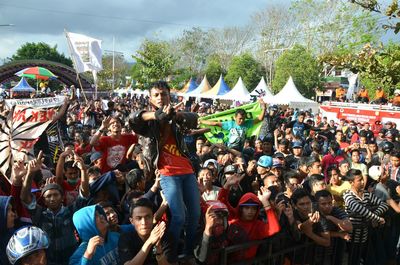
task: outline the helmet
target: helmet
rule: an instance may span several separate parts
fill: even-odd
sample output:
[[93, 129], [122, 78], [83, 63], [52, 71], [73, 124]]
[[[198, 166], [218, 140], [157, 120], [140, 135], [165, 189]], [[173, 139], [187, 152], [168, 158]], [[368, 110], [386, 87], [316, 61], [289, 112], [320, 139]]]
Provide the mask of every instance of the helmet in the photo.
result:
[[382, 151], [385, 153], [389, 153], [393, 150], [394, 146], [392, 142], [386, 141], [384, 143], [383, 141], [382, 147]]
[[25, 227], [15, 232], [9, 241], [7, 246], [6, 253], [11, 264], [15, 264], [20, 259], [27, 256], [35, 251], [43, 249], [47, 249], [49, 246], [49, 240], [47, 235], [44, 231], [37, 227], [33, 226], [28, 226], [30, 227]]
[[270, 110], [268, 111], [273, 111], [271, 110], [275, 111], [278, 111], [278, 106], [276, 105], [270, 105], [268, 109]]

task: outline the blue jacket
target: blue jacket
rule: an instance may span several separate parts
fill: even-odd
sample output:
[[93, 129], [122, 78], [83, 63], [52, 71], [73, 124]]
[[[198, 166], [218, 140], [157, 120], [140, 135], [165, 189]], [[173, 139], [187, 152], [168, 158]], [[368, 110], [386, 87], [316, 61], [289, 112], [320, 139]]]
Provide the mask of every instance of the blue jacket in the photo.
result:
[[14, 231], [14, 228], [10, 229], [7, 228], [7, 211], [8, 205], [9, 205], [12, 198], [11, 196], [0, 196], [0, 264], [2, 265], [6, 265], [10, 264], [7, 257], [6, 253], [6, 249], [8, 242], [12, 235]]
[[96, 211], [97, 211], [105, 216], [103, 209], [97, 205], [91, 205], [83, 208], [76, 212], [73, 217], [73, 222], [78, 232], [80, 238], [82, 242], [78, 248], [70, 258], [69, 264], [73, 265], [77, 264], [82, 265], [90, 264], [97, 265], [116, 265], [119, 263], [118, 252], [118, 247], [119, 233], [112, 232], [108, 232], [104, 243], [102, 246], [98, 246], [95, 253], [91, 260], [87, 259], [83, 256], [86, 250], [88, 243], [91, 238], [100, 234], [96, 226], [95, 215]]

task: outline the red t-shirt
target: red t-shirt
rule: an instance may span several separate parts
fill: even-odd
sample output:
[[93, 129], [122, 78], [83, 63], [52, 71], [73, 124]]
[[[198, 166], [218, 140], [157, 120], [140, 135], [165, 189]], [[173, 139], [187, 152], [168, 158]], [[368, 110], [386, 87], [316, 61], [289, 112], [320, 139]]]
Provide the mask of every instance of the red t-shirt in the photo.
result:
[[98, 151], [102, 152], [103, 155], [101, 159], [101, 172], [105, 173], [113, 169], [119, 165], [125, 163], [126, 158], [126, 154], [128, 150], [131, 145], [138, 142], [136, 135], [130, 134], [125, 134], [120, 136], [118, 140], [113, 138], [110, 136], [102, 136], [99, 140], [99, 144], [94, 148]]
[[177, 147], [176, 141], [173, 135], [169, 135], [160, 153], [158, 164], [158, 168], [161, 175], [168, 176], [182, 175], [189, 174], [193, 174], [194, 172], [190, 160], [181, 154]]
[[89, 144], [88, 143], [85, 147], [81, 147], [79, 144], [75, 144], [74, 147], [76, 154], [78, 154], [80, 156], [84, 155], [82, 154], [90, 153], [92, 149], [92, 146]]
[[63, 181], [62, 186], [64, 193], [64, 205], [67, 206], [72, 205], [76, 200], [79, 194], [79, 189], [81, 182], [80, 178], [75, 185], [71, 185], [65, 180]]

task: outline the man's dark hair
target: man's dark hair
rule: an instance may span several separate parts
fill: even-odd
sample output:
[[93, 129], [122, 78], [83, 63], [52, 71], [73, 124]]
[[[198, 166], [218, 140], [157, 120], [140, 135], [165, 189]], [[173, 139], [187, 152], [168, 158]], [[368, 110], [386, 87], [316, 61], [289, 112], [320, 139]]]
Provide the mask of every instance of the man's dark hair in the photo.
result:
[[346, 179], [349, 181], [354, 181], [355, 177], [358, 176], [362, 176], [362, 172], [360, 170], [356, 169], [351, 169], [347, 174]]
[[246, 118], [246, 114], [247, 114], [245, 110], [243, 109], [238, 109], [237, 111], [236, 109], [235, 116], [235, 117], [239, 115], [245, 116]]
[[72, 142], [68, 142], [64, 143], [64, 151], [66, 148], [67, 147], [69, 146], [74, 147], [74, 143]]
[[114, 209], [115, 212], [115, 209], [113, 205], [110, 201], [101, 201], [96, 204], [100, 206], [104, 209], [105, 208], [106, 208], [110, 207]]
[[67, 170], [69, 168], [73, 168], [78, 169], [78, 168], [75, 164], [74, 166], [74, 161], [69, 161], [65, 162], [64, 166], [64, 170]]
[[100, 174], [101, 176], [101, 172], [100, 168], [96, 167], [98, 166], [93, 166], [89, 168], [88, 167], [87, 174], [90, 175], [98, 175]]
[[358, 152], [356, 153], [360, 154], [360, 151], [358, 149], [354, 149], [350, 151], [350, 152], [352, 156], [354, 152]]
[[312, 174], [309, 178], [310, 187], [313, 187], [316, 183], [320, 181], [324, 181], [325, 179], [323, 175], [317, 174]]
[[390, 154], [390, 156], [397, 157], [395, 158], [400, 158], [400, 152], [398, 151], [392, 151]]
[[326, 198], [327, 197], [328, 197], [332, 198], [332, 194], [327, 190], [319, 190], [321, 191], [317, 191], [314, 196], [316, 201], [317, 201], [322, 197]]
[[149, 199], [145, 198], [140, 198], [130, 206], [130, 216], [132, 216], [134, 209], [138, 207], [144, 207], [149, 208], [154, 214], [153, 209], [153, 204]]
[[315, 156], [311, 156], [311, 158], [310, 156], [307, 162], [307, 167], [312, 167], [314, 163], [320, 162], [320, 159], [319, 158]]
[[332, 165], [330, 165], [327, 169], [327, 175], [330, 176], [331, 176], [332, 171], [335, 170], [337, 171], [335, 172], [339, 172], [339, 171], [336, 165], [334, 164]]
[[294, 191], [291, 197], [291, 202], [292, 200], [293, 205], [296, 205], [299, 200], [305, 197], [309, 197], [311, 200], [311, 197], [309, 193], [303, 188], [299, 188]]
[[154, 88], [155, 89], [162, 89], [160, 90], [165, 89], [169, 91], [167, 92], [170, 92], [170, 88], [167, 82], [165, 81], [159, 80], [159, 81], [152, 83], [150, 87], [148, 88], [149, 92]]
[[336, 141], [331, 141], [329, 147], [336, 155], [337, 153], [340, 149], [340, 146], [338, 142]]
[[202, 141], [206, 142], [206, 138], [205, 137], [201, 135], [202, 136], [198, 136], [196, 139], [196, 142], [198, 140], [202, 140]]

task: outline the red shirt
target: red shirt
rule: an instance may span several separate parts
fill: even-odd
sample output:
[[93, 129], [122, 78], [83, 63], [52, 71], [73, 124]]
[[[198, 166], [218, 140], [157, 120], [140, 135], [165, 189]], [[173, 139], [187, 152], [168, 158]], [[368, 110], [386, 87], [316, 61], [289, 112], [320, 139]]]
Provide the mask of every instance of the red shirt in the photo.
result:
[[110, 136], [102, 136], [99, 140], [99, 144], [94, 148], [98, 151], [102, 152], [103, 155], [100, 162], [101, 172], [105, 173], [115, 168], [120, 164], [125, 163], [126, 159], [126, 154], [128, 150], [131, 145], [138, 142], [136, 135], [130, 134], [122, 134], [118, 140], [113, 138]]
[[71, 185], [65, 180], [63, 181], [62, 186], [64, 193], [64, 205], [67, 206], [72, 205], [75, 201], [77, 198], [79, 194], [79, 189], [81, 181], [80, 178], [75, 185]]
[[81, 145], [77, 144], [75, 144], [74, 147], [76, 153], [80, 156], [84, 155], [82, 154], [90, 153], [92, 149], [91, 145], [89, 144], [88, 143], [85, 147], [81, 147]]
[[178, 149], [175, 138], [171, 135], [169, 135], [160, 153], [158, 164], [158, 168], [161, 175], [168, 176], [182, 175], [189, 174], [193, 174], [194, 172], [190, 160], [182, 155]]

